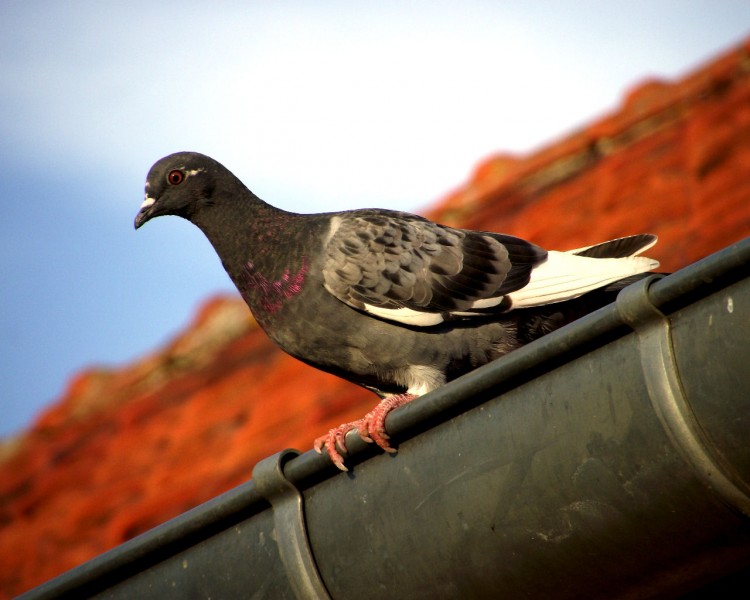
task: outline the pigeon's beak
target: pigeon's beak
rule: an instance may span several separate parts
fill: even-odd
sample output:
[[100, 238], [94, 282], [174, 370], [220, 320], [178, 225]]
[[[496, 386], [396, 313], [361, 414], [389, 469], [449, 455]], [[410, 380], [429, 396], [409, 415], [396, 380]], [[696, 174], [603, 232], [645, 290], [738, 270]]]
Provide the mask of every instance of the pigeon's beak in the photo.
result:
[[153, 208], [155, 201], [155, 199], [149, 196], [146, 196], [134, 221], [134, 226], [136, 230], [145, 223], [150, 220], [153, 215]]

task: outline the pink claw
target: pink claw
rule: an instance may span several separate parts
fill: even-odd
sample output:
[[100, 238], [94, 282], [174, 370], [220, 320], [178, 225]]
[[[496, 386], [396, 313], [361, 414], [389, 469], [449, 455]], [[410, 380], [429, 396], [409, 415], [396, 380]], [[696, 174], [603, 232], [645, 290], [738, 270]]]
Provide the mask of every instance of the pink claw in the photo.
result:
[[387, 416], [391, 411], [413, 400], [417, 396], [410, 394], [400, 394], [385, 398], [370, 412], [364, 418], [348, 423], [342, 424], [332, 429], [326, 434], [315, 439], [314, 446], [315, 451], [321, 454], [324, 446], [332, 462], [342, 471], [349, 471], [345, 465], [343, 455], [347, 453], [345, 438], [348, 432], [355, 429], [363, 440], [369, 443], [374, 443], [386, 452], [395, 453], [396, 451], [388, 442], [389, 437], [385, 429], [384, 423]]

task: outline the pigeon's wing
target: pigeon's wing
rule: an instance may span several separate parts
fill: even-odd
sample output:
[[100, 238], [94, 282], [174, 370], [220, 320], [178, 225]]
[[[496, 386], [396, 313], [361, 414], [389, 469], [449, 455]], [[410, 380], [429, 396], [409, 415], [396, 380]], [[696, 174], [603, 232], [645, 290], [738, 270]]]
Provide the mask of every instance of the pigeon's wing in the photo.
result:
[[326, 289], [338, 299], [355, 308], [385, 319], [415, 326], [430, 326], [456, 316], [467, 317], [481, 313], [489, 308], [500, 309], [506, 295], [528, 284], [532, 268], [545, 260], [546, 251], [526, 241], [506, 235], [449, 228], [409, 214], [392, 211], [354, 211], [333, 216], [325, 247], [323, 274]]
[[659, 238], [653, 234], [639, 234], [615, 239], [594, 245], [567, 251], [570, 254], [581, 256], [596, 258], [623, 258], [636, 256], [641, 254], [655, 245]]

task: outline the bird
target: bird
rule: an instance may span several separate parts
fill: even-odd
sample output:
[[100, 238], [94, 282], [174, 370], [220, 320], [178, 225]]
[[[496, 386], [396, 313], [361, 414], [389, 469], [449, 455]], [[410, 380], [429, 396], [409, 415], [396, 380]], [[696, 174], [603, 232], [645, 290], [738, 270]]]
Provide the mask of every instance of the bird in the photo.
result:
[[386, 209], [360, 209], [304, 215], [275, 208], [251, 192], [238, 177], [216, 160], [196, 152], [178, 152], [157, 160], [146, 177], [145, 197], [134, 220], [136, 230], [155, 217], [169, 215], [183, 217], [201, 229], [217, 253], [224, 268], [263, 330], [279, 348], [301, 361], [373, 391], [381, 401], [361, 419], [335, 427], [313, 441], [316, 452], [326, 452], [334, 464], [345, 472], [346, 435], [354, 429], [366, 442], [373, 442], [387, 452], [395, 452], [384, 425], [389, 412], [614, 300], [618, 290], [659, 266], [656, 260], [640, 255], [656, 243], [657, 236], [646, 232], [567, 251], [546, 250], [536, 244], [508, 234], [462, 229], [443, 225], [414, 214]]

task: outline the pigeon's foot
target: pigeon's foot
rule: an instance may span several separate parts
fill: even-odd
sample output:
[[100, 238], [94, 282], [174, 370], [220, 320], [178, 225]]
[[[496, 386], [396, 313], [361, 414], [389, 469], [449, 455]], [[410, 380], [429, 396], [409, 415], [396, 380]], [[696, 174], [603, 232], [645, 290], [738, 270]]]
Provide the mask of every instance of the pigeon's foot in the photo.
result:
[[361, 438], [367, 442], [373, 442], [385, 451], [392, 453], [397, 451], [388, 442], [389, 437], [385, 430], [384, 421], [388, 414], [393, 410], [409, 402], [418, 396], [411, 394], [400, 394], [385, 398], [370, 412], [364, 418], [348, 423], [342, 424], [332, 429], [326, 434], [313, 440], [315, 452], [322, 453], [324, 445], [333, 463], [342, 471], [349, 471], [345, 465], [343, 456], [347, 453], [345, 438], [348, 432], [356, 429]]
[[347, 454], [345, 439], [346, 434], [353, 429], [359, 429], [364, 419], [360, 419], [349, 423], [342, 424], [337, 427], [333, 428], [326, 434], [315, 439], [313, 447], [316, 452], [321, 454], [324, 446], [332, 462], [342, 471], [349, 471], [343, 462], [343, 455]]

